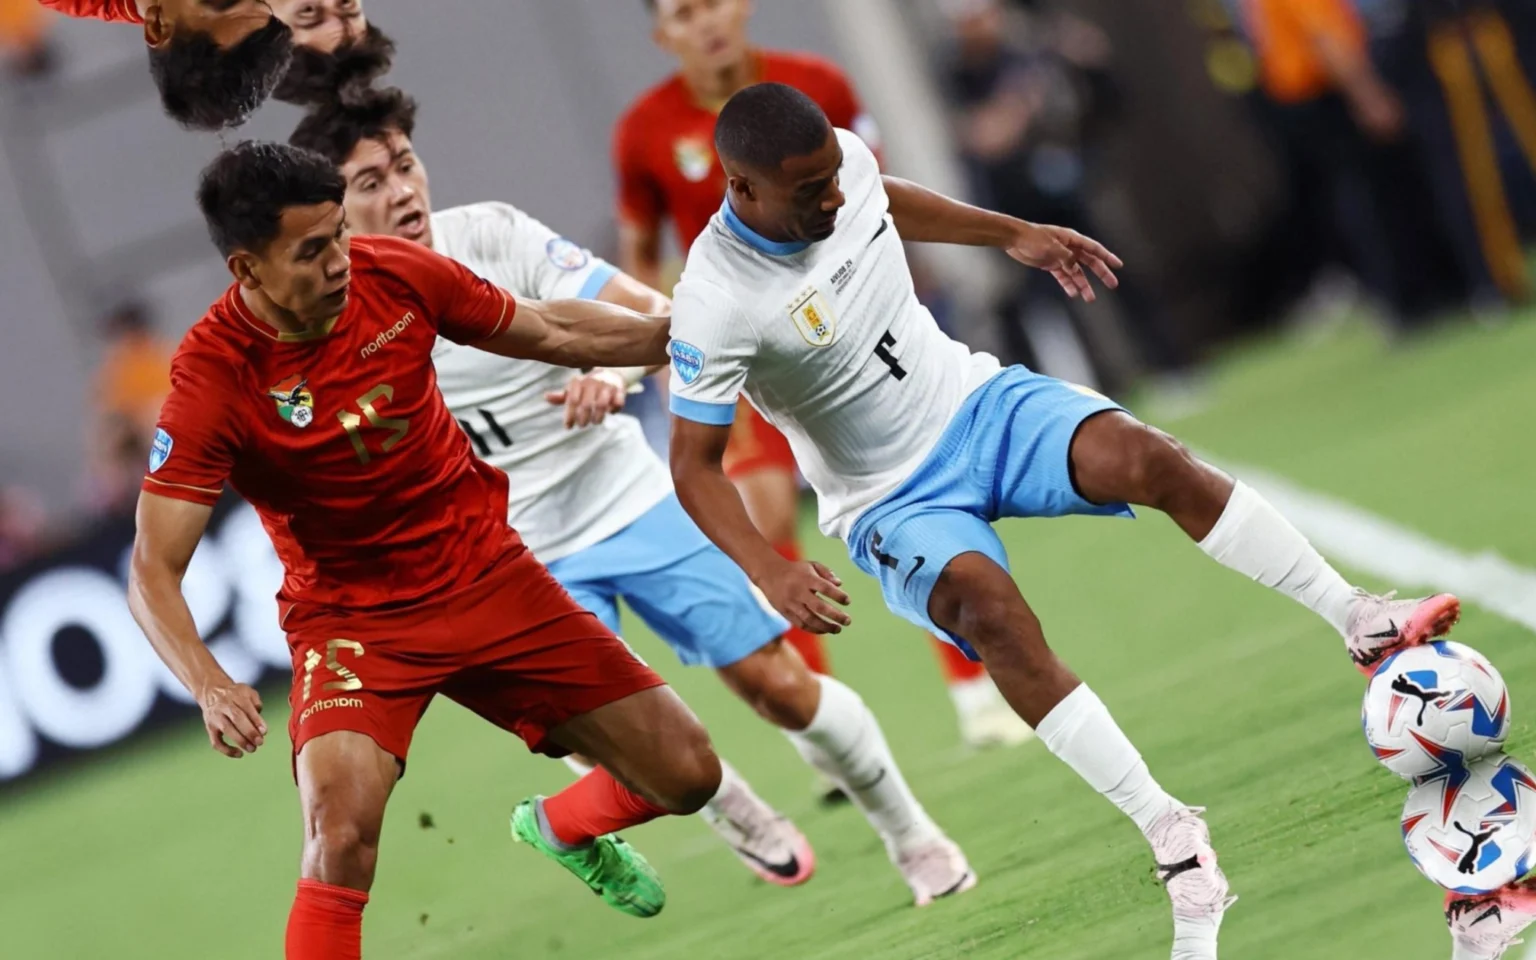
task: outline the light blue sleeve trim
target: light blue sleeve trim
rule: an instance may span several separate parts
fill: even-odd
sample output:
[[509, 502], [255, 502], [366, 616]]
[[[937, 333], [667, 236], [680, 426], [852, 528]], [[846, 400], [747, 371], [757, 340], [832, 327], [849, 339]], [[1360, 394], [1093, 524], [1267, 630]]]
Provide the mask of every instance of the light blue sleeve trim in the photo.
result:
[[575, 299], [591, 300], [596, 298], [607, 283], [620, 272], [617, 268], [606, 262], [599, 261], [588, 275]]
[[691, 421], [713, 426], [729, 426], [734, 422], [736, 403], [716, 403], [691, 400], [672, 393], [670, 399], [670, 413]]

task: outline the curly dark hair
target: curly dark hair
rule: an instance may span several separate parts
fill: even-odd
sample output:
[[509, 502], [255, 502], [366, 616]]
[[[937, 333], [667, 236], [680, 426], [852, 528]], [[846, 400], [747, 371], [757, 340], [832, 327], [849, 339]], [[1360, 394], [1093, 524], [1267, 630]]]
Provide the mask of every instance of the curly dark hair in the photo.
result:
[[260, 251], [279, 235], [282, 212], [289, 208], [332, 202], [341, 205], [345, 194], [345, 181], [336, 166], [320, 154], [285, 144], [257, 141], [244, 141], [222, 152], [204, 169], [196, 197], [214, 244], [225, 257], [237, 250]]
[[370, 23], [361, 38], [343, 44], [329, 54], [303, 46], [297, 47], [285, 75], [273, 94], [277, 99], [303, 106], [311, 106], [348, 98], [365, 89], [391, 69], [395, 48], [395, 43], [376, 26]]
[[192, 129], [216, 131], [241, 124], [269, 97], [286, 70], [294, 49], [291, 29], [274, 15], [266, 24], [232, 47], [222, 50], [207, 32], [176, 33], [163, 47], [149, 48], [150, 69], [166, 112], [183, 126]]
[[288, 140], [291, 145], [320, 154], [338, 166], [345, 163], [361, 141], [381, 138], [388, 131], [398, 131], [408, 138], [414, 134], [417, 102], [398, 88], [390, 87], [381, 89], [367, 88], [355, 91], [345, 102], [334, 101], [317, 106], [302, 120]]

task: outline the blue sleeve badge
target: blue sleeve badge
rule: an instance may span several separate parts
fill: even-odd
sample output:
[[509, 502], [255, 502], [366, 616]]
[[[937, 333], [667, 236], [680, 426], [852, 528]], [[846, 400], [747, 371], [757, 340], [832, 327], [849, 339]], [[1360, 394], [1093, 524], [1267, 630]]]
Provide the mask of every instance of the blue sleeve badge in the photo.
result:
[[174, 444], [173, 439], [168, 432], [163, 429], [157, 429], [154, 437], [149, 456], [149, 473], [155, 473], [167, 462], [171, 455]]
[[679, 377], [685, 385], [691, 385], [700, 377], [705, 360], [705, 354], [701, 349], [684, 341], [673, 339], [670, 346], [672, 365]]
[[550, 239], [546, 245], [546, 254], [551, 263], [562, 271], [572, 272], [581, 269], [587, 265], [590, 258], [584, 249], [570, 240], [558, 236]]

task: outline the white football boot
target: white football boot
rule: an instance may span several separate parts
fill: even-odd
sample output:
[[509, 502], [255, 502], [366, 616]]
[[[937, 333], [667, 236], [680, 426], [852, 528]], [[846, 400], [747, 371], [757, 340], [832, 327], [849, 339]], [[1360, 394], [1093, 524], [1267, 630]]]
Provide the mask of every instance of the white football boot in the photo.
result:
[[1445, 916], [1453, 941], [1452, 960], [1500, 960], [1510, 948], [1523, 942], [1518, 936], [1536, 920], [1536, 891], [1520, 885], [1511, 885], [1492, 894], [1481, 896], [1448, 894], [1445, 903]]
[[1237, 899], [1229, 895], [1229, 886], [1210, 843], [1208, 827], [1201, 816], [1205, 808], [1178, 807], [1161, 817], [1147, 833], [1157, 866], [1157, 877], [1166, 888], [1172, 904], [1174, 924], [1173, 960], [1217, 960], [1217, 935], [1225, 912]]
[[963, 742], [973, 749], [1014, 746], [1025, 743], [1035, 738], [1034, 730], [1017, 715], [988, 675], [979, 678], [949, 684], [949, 690], [957, 715]]
[[794, 886], [805, 882], [812, 876], [816, 864], [814, 852], [807, 839], [790, 820], [780, 814], [754, 793], [746, 782], [738, 776], [731, 779], [726, 789], [699, 811], [699, 815], [747, 867], [763, 880], [781, 886]]
[[976, 887], [977, 877], [959, 846], [940, 833], [932, 839], [891, 850], [891, 858], [913, 893], [915, 906], [922, 907], [937, 899], [962, 893]]
[[1354, 602], [1348, 616], [1346, 645], [1351, 658], [1362, 672], [1371, 675], [1382, 660], [1397, 650], [1424, 643], [1448, 633], [1460, 618], [1460, 600], [1452, 594], [1440, 594], [1428, 597], [1396, 600], [1395, 591], [1377, 597], [1357, 587]]

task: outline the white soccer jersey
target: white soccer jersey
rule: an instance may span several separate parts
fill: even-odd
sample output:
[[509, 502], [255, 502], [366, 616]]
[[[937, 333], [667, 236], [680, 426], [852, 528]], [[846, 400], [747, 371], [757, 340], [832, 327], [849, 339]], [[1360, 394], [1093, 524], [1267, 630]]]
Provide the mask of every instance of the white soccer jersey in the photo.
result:
[[729, 424], [740, 393], [787, 437], [802, 471], [819, 496], [821, 531], [844, 538], [859, 514], [903, 481], [925, 458], [967, 396], [1001, 369], [998, 360], [948, 338], [917, 299], [902, 245], [888, 214], [888, 200], [875, 156], [855, 134], [837, 130], [844, 157], [839, 181], [846, 198], [831, 238], [811, 245], [774, 243], [754, 233], [725, 205], [692, 247], [673, 301], [671, 412], [702, 423]]
[[[548, 403], [545, 393], [563, 388], [574, 371], [540, 362], [505, 358], [439, 338], [433, 355], [442, 394], [481, 457], [509, 475], [509, 521], [540, 560], [548, 563], [600, 542], [631, 524], [672, 492], [670, 476], [645, 439], [638, 421], [627, 415], [611, 415], [599, 426], [566, 430], [563, 407]], [[479, 203], [432, 214], [433, 248], [518, 297], [534, 299], [593, 298], [617, 270], [518, 209], [503, 203]]]

